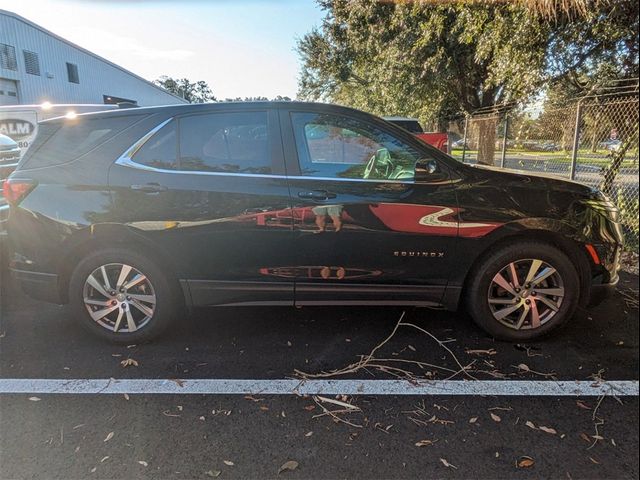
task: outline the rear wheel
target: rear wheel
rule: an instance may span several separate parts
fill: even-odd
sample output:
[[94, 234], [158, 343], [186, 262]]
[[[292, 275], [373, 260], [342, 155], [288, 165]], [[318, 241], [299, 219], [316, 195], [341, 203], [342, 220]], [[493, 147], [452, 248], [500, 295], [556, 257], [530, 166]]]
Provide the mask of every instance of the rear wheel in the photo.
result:
[[467, 307], [475, 322], [495, 338], [512, 341], [532, 340], [548, 333], [563, 324], [572, 317], [578, 304], [580, 284], [578, 274], [567, 256], [552, 245], [535, 242], [522, 242], [502, 248], [487, 255], [473, 271], [467, 294]]
[[74, 271], [70, 283], [70, 302], [78, 322], [93, 333], [110, 341], [121, 343], [131, 343], [148, 341], [160, 334], [170, 323], [176, 309], [175, 289], [172, 289], [170, 277], [157, 266], [153, 261], [142, 255], [122, 249], [106, 249], [91, 254], [80, 262]]

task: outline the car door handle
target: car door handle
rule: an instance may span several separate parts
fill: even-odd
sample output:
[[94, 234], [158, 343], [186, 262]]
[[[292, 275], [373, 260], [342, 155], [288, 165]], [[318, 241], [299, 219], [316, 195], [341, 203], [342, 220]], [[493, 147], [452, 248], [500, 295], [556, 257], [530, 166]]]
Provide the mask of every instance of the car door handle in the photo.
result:
[[140, 191], [144, 193], [159, 193], [168, 190], [168, 187], [155, 183], [146, 183], [148, 184], [136, 185], [131, 185], [130, 188], [136, 191]]
[[300, 198], [318, 200], [326, 200], [336, 198], [337, 194], [323, 190], [315, 190], [313, 191], [308, 191], [298, 192], [299, 199]]

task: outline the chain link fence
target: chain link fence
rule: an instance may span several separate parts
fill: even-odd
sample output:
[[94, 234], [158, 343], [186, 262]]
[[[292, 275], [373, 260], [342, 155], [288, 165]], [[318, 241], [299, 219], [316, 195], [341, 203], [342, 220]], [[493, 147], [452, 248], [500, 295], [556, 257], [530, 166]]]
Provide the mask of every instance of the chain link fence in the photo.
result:
[[620, 210], [627, 249], [638, 251], [639, 225], [638, 219], [639, 201], [638, 167], [639, 153], [638, 128], [639, 122], [638, 95], [628, 97], [615, 97], [585, 98], [568, 106], [559, 108], [546, 108], [542, 105], [506, 111], [472, 115], [466, 118], [462, 138], [452, 144], [452, 154], [464, 163], [483, 163], [526, 172], [539, 172], [574, 180], [600, 189], [617, 204]]

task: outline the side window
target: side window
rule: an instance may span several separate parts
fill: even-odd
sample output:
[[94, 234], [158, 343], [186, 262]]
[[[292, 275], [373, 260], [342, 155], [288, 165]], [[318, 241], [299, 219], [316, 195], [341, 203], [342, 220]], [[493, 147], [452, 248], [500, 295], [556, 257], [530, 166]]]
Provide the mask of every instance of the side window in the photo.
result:
[[258, 174], [271, 174], [271, 159], [268, 139], [267, 112], [240, 112], [238, 113], [219, 113], [196, 115], [183, 118], [179, 120], [180, 154], [180, 170]]
[[169, 170], [177, 170], [177, 136], [176, 121], [171, 121], [156, 133], [148, 140], [144, 144], [133, 157], [133, 161], [140, 164], [155, 168]]
[[372, 125], [349, 117], [328, 114], [292, 112], [291, 116], [302, 175], [308, 176], [362, 179], [408, 180], [414, 179], [415, 164], [421, 156], [416, 150], [390, 134]]

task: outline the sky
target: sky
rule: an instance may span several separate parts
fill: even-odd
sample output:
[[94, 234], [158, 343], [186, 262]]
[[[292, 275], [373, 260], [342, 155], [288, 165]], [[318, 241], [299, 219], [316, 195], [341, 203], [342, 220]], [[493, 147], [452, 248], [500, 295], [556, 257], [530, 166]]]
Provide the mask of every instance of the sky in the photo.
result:
[[163, 75], [207, 81], [217, 99], [262, 96], [270, 98], [280, 95], [295, 98], [300, 65], [295, 41], [316, 26], [320, 25], [323, 13], [312, 0], [51, 0], [0, 0], [0, 9], [12, 11], [57, 34], [151, 81]]

